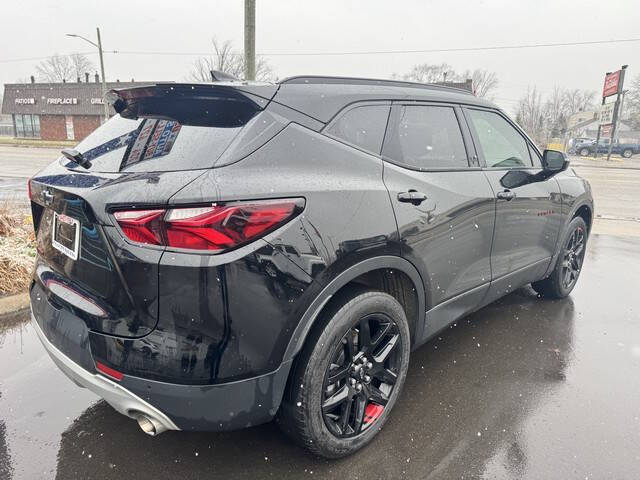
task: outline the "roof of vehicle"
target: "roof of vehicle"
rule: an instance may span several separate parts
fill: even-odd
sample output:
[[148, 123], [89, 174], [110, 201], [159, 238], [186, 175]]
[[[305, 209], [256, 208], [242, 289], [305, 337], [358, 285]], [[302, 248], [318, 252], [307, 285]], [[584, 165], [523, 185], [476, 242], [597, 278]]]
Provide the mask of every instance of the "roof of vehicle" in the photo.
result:
[[448, 86], [391, 80], [345, 77], [311, 76], [297, 76], [284, 79], [279, 82], [280, 87], [273, 100], [300, 111], [322, 122], [326, 123], [340, 110], [351, 103], [363, 101], [397, 100], [430, 101], [448, 103], [457, 103], [483, 106], [496, 107], [492, 103], [477, 97], [465, 90]]
[[[404, 81], [364, 78], [317, 76], [298, 76], [285, 79], [275, 84], [251, 81], [218, 81], [203, 83], [159, 83], [142, 87], [119, 89], [111, 91], [122, 100], [132, 102], [137, 99], [151, 96], [158, 97], [190, 97], [203, 99], [217, 97], [221, 94], [235, 96], [241, 95], [255, 103], [260, 108], [264, 108], [271, 101], [287, 106], [323, 123], [327, 123], [343, 108], [355, 102], [372, 101], [426, 101], [496, 107], [492, 103], [477, 97], [464, 89], [441, 85], [417, 83]], [[120, 114], [124, 106], [115, 109]], [[107, 100], [115, 105], [113, 97]]]

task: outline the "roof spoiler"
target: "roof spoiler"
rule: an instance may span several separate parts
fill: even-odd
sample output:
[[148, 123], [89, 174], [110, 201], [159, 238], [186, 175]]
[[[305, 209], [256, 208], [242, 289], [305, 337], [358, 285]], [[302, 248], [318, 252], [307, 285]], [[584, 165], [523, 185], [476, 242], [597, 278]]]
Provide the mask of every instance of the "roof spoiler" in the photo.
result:
[[147, 118], [157, 118], [177, 121], [184, 125], [223, 127], [230, 127], [243, 125], [258, 112], [264, 109], [276, 93], [278, 86], [271, 84], [258, 84], [243, 82], [228, 82], [219, 81], [209, 84], [192, 84], [164, 83], [130, 88], [110, 90], [104, 98], [122, 118], [132, 119]]
[[210, 70], [210, 74], [212, 79], [212, 82], [220, 82], [224, 81], [237, 82], [241, 81], [241, 80], [234, 76], [225, 72], [216, 70]]

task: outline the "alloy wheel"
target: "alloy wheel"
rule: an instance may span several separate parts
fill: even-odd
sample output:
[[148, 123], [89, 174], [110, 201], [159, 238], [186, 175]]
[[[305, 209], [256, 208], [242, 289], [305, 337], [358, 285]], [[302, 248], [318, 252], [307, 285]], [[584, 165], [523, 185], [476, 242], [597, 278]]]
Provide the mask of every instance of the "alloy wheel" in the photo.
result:
[[383, 314], [370, 314], [360, 319], [358, 323], [347, 331], [335, 349], [324, 376], [321, 405], [324, 422], [332, 434], [340, 438], [354, 437], [362, 433], [373, 425], [383, 413], [395, 386], [402, 359], [401, 339], [398, 327], [391, 318]]
[[561, 278], [563, 288], [568, 289], [574, 285], [578, 277], [582, 266], [585, 250], [585, 237], [583, 227], [577, 227], [568, 238], [564, 251], [563, 256]]

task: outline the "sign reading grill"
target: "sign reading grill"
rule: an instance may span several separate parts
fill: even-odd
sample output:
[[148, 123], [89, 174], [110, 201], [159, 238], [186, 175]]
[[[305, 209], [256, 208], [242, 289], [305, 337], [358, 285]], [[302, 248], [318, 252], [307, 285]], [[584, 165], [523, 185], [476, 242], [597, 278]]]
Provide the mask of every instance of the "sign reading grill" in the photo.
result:
[[54, 212], [52, 238], [52, 246], [56, 249], [74, 260], [78, 260], [78, 253], [80, 229], [79, 221], [66, 215], [60, 214]]

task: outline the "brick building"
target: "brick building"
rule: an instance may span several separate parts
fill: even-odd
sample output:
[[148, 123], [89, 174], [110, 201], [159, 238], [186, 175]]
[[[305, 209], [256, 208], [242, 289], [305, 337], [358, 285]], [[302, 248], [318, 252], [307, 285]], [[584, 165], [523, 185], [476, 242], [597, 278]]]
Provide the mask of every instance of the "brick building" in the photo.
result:
[[[83, 82], [49, 83], [36, 83], [33, 78], [31, 83], [21, 84], [5, 84], [1, 113], [11, 116], [13, 127], [13, 136], [20, 138], [33, 138], [45, 140], [81, 140], [98, 127], [104, 119], [102, 87], [97, 74], [90, 83], [88, 74]], [[155, 82], [107, 82], [107, 89], [147, 85]], [[112, 116], [114, 110], [109, 110]]]

